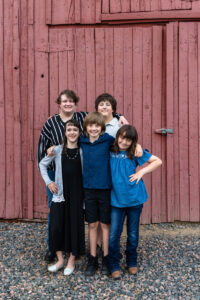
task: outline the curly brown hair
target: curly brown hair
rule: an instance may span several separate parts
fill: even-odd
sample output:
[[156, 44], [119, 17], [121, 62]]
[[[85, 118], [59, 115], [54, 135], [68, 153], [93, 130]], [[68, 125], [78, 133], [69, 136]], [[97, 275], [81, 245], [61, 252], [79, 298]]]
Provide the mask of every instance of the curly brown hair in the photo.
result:
[[129, 159], [133, 159], [135, 155], [135, 151], [138, 139], [138, 135], [137, 131], [135, 127], [131, 125], [123, 125], [118, 131], [116, 137], [113, 147], [111, 148], [111, 152], [116, 153], [118, 153], [120, 150], [118, 145], [118, 141], [119, 137], [124, 138], [126, 138], [132, 140], [132, 142], [130, 146], [126, 151], [127, 156]]

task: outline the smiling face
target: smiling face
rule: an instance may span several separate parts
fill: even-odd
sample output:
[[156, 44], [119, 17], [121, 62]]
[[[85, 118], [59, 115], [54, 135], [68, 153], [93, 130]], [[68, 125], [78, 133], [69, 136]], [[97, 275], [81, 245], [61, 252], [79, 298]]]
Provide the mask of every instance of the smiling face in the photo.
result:
[[75, 126], [72, 124], [69, 123], [66, 125], [66, 129], [65, 134], [67, 138], [67, 141], [71, 143], [77, 143], [78, 139], [80, 135], [80, 133], [79, 128]]
[[113, 109], [111, 103], [107, 100], [103, 101], [101, 101], [98, 105], [97, 111], [101, 113], [105, 118], [113, 118]]
[[123, 135], [122, 135], [118, 137], [118, 146], [120, 151], [127, 151], [132, 144], [133, 143], [132, 139], [124, 137]]
[[67, 94], [66, 96], [65, 94], [61, 96], [60, 107], [60, 109], [62, 113], [66, 113], [71, 114], [69, 113], [74, 113], [75, 111], [76, 106], [74, 100], [68, 97], [67, 98]]
[[102, 131], [102, 127], [100, 125], [96, 124], [88, 124], [86, 128], [87, 134], [88, 134], [90, 138], [94, 139], [98, 139]]

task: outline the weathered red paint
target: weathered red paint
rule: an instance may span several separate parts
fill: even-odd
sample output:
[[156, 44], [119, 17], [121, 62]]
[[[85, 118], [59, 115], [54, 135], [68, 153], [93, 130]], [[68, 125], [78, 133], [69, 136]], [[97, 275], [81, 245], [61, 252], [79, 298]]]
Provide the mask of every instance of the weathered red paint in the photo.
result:
[[[200, 1], [163, 0], [113, 0], [63, 0], [58, 3], [54, 0], [15, 0], [0, 0], [0, 38], [0, 60], [2, 67], [0, 73], [0, 125], [1, 143], [0, 158], [1, 174], [0, 181], [1, 187], [0, 218], [45, 218], [48, 211], [45, 188], [37, 168], [36, 159], [36, 148], [41, 129], [48, 116], [57, 112], [56, 98], [61, 89], [68, 88], [75, 90], [80, 98], [79, 110], [94, 110], [94, 97], [103, 92], [108, 92], [114, 95], [118, 102], [118, 112], [123, 113], [128, 120], [137, 127], [140, 137], [140, 143], [162, 159], [163, 163], [162, 168], [144, 178], [149, 194], [149, 201], [145, 204], [142, 216], [142, 223], [172, 222], [176, 220], [189, 221], [200, 221], [200, 201], [199, 197], [200, 169], [199, 136], [200, 96], [200, 25], [197, 20], [200, 16]], [[174, 129], [174, 135], [160, 136], [154, 130], [162, 127]], [[155, 27], [152, 21], [164, 21]], [[134, 21], [147, 24], [132, 24]], [[182, 22], [172, 22], [181, 18]], [[190, 19], [194, 22], [183, 22]]]

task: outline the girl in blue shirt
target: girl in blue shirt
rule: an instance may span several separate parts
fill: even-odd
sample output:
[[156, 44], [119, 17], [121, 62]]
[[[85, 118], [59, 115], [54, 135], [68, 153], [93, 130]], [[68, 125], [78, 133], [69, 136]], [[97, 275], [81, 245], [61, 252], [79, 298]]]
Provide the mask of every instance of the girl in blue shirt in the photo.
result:
[[[144, 183], [142, 179], [142, 176], [153, 171], [162, 164], [162, 161], [157, 157], [144, 150], [142, 157], [134, 157], [135, 150], [138, 139], [138, 135], [136, 129], [130, 125], [124, 125], [118, 130], [115, 142], [110, 154], [110, 165], [112, 181], [111, 200], [111, 223], [109, 239], [109, 254], [108, 256], [109, 266], [112, 278], [119, 279], [121, 274], [120, 271], [119, 249], [120, 243], [120, 238], [123, 228], [125, 216], [127, 216], [127, 236], [126, 261], [128, 268], [128, 272], [131, 274], [136, 274], [138, 270], [137, 267], [137, 250], [139, 234], [139, 225], [140, 215], [142, 211], [143, 205], [147, 200], [148, 197]], [[144, 164], [148, 162], [148, 166], [145, 167], [136, 172], [136, 167]]]

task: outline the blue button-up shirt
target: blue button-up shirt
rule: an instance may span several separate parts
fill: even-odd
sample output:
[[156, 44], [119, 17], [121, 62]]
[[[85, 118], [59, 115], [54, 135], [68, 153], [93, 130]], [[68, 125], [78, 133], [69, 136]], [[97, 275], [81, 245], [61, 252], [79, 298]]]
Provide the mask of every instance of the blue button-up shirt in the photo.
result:
[[111, 182], [110, 165], [109, 160], [110, 162], [110, 146], [114, 143], [114, 138], [106, 133], [102, 134], [97, 140], [92, 143], [90, 142], [88, 137], [84, 136], [80, 137], [80, 145], [82, 149], [83, 153], [83, 187], [89, 189], [111, 189]]

